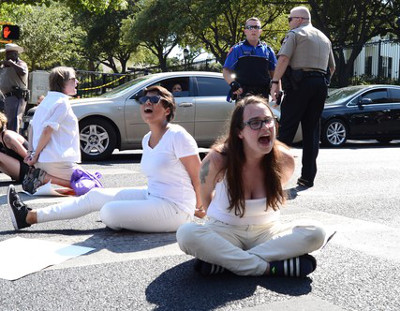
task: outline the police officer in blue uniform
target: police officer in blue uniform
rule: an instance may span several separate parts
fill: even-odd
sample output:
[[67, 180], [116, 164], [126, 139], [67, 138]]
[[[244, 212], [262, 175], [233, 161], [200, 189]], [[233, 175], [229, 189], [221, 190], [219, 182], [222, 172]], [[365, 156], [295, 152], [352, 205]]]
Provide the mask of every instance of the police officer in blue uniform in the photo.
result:
[[277, 61], [275, 54], [271, 48], [266, 43], [258, 41], [262, 32], [260, 19], [251, 16], [246, 22], [244, 32], [246, 36], [246, 40], [238, 43], [230, 49], [223, 68], [223, 75], [226, 81], [231, 87], [232, 98], [238, 97], [239, 98], [243, 97], [247, 94], [261, 95], [268, 98], [270, 81], [273, 75]]
[[288, 18], [290, 30], [287, 34], [278, 53], [278, 63], [271, 84], [271, 96], [274, 101], [279, 92], [281, 85], [279, 81], [281, 78], [285, 94], [281, 109], [281, 114], [279, 134], [279, 140], [287, 145], [291, 145], [300, 122], [301, 123], [303, 136], [303, 149], [301, 177], [297, 181], [298, 185], [306, 188], [313, 187], [317, 171], [317, 158], [319, 150], [320, 126], [320, 118], [327, 95], [328, 85], [328, 80], [335, 70], [335, 64], [331, 42], [321, 31], [312, 26], [310, 12], [306, 7], [300, 6], [292, 9]]

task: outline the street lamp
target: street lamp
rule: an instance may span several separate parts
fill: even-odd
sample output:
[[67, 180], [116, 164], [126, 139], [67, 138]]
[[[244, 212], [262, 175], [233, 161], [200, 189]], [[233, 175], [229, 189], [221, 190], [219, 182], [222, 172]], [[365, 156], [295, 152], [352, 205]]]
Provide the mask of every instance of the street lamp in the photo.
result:
[[184, 61], [185, 66], [185, 70], [187, 70], [187, 60], [189, 55], [189, 51], [186, 47], [183, 51]]

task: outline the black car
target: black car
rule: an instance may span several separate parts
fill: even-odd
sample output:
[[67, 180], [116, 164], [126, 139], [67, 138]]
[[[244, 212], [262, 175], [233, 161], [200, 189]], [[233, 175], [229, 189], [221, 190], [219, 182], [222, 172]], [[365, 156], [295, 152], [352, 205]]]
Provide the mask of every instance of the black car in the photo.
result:
[[331, 92], [325, 104], [321, 119], [321, 141], [324, 145], [337, 147], [343, 145], [347, 139], [375, 139], [381, 142], [387, 143], [394, 139], [400, 139], [400, 86], [392, 85], [362, 85], [346, 87]]

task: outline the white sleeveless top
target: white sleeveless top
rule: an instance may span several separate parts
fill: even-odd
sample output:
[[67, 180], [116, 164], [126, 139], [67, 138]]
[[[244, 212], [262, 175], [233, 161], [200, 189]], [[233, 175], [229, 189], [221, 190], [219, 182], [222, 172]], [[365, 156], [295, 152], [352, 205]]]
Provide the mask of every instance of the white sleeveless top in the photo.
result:
[[234, 208], [230, 211], [228, 210], [229, 202], [226, 180], [225, 178], [216, 184], [214, 196], [207, 210], [207, 215], [212, 218], [231, 225], [263, 225], [278, 220], [280, 215], [280, 210], [275, 211], [271, 208], [266, 209], [266, 198], [249, 200], [245, 200], [245, 213], [243, 217], [237, 216], [235, 214]]

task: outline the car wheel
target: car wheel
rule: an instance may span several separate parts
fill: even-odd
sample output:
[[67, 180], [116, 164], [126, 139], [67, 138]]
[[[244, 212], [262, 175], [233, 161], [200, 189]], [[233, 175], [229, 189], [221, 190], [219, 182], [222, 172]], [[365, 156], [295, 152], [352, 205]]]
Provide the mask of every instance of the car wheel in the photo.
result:
[[109, 121], [99, 118], [92, 118], [90, 119], [85, 119], [80, 122], [80, 135], [81, 155], [84, 160], [94, 161], [103, 160], [109, 157], [112, 153], [116, 146], [116, 142], [117, 138], [116, 132], [114, 128]]
[[346, 142], [347, 138], [347, 128], [343, 121], [338, 119], [332, 119], [325, 125], [323, 133], [321, 139], [323, 144], [328, 146], [337, 147], [341, 146]]

